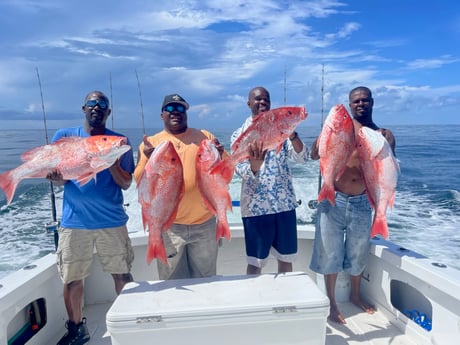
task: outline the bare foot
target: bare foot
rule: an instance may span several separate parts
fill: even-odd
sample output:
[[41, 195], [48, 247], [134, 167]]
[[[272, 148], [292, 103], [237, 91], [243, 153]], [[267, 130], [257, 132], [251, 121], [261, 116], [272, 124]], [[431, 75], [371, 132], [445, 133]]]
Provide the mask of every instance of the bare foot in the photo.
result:
[[344, 318], [341, 314], [337, 307], [332, 307], [331, 305], [330, 310], [330, 315], [329, 313], [328, 319], [332, 321], [333, 322], [344, 325], [346, 322]]
[[363, 301], [359, 298], [351, 298], [351, 302], [359, 308], [369, 314], [374, 314], [375, 310], [373, 306], [369, 305]]

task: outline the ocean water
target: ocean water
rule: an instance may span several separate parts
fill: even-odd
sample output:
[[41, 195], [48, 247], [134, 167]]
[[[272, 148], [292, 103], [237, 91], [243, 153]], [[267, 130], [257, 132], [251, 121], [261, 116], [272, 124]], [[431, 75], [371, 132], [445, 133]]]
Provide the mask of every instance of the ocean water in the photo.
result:
[[[396, 136], [396, 151], [401, 167], [394, 206], [387, 213], [391, 241], [460, 270], [460, 178], [459, 138], [460, 125], [454, 126], [388, 126]], [[7, 207], [4, 194], [0, 191], [0, 278], [55, 250], [53, 235], [46, 232], [45, 225], [52, 220], [52, 206], [50, 196], [50, 183], [44, 179], [32, 179], [21, 181], [12, 203]], [[0, 173], [16, 167], [21, 163], [20, 154], [30, 149], [45, 144], [45, 131], [35, 130], [0, 130]], [[319, 161], [310, 161], [305, 164], [293, 164], [292, 167], [297, 198], [300, 202], [297, 212], [299, 223], [314, 223], [315, 211], [308, 207], [308, 202], [317, 198]], [[141, 224], [140, 207], [137, 201], [137, 193], [134, 184], [125, 193], [125, 207], [130, 218], [128, 224], [129, 232], [143, 231]], [[135, 154], [142, 137], [142, 129], [115, 129], [130, 138]], [[299, 135], [309, 147], [320, 130], [306, 126], [298, 129]], [[233, 129], [226, 130], [209, 128], [229, 150], [230, 136]], [[239, 178], [235, 177], [230, 185], [230, 192], [233, 200], [239, 200], [240, 184]], [[62, 188], [55, 187], [57, 217], [61, 215], [62, 195]], [[239, 222], [240, 215], [236, 207], [229, 215], [229, 222]], [[146, 133], [152, 134], [159, 129], [146, 129]], [[54, 130], [49, 130], [48, 136], [52, 137]]]

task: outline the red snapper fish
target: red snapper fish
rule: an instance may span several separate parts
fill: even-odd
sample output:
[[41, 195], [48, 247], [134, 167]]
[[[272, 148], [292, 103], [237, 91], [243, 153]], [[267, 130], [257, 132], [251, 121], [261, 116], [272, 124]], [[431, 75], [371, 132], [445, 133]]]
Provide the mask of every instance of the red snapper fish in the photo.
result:
[[228, 189], [228, 186], [233, 177], [234, 171], [234, 164], [228, 159], [221, 159], [217, 149], [210, 139], [206, 139], [201, 142], [197, 152], [196, 163], [196, 182], [205, 204], [210, 211], [217, 216], [216, 241], [225, 236], [229, 241], [231, 237], [227, 216], [227, 210], [232, 210], [232, 204]]
[[249, 158], [248, 146], [254, 141], [260, 141], [264, 144], [264, 149], [271, 150], [276, 149], [277, 154], [280, 150], [283, 143], [293, 132], [299, 123], [308, 116], [304, 107], [281, 107], [258, 114], [253, 120], [251, 125], [244, 131], [240, 135], [235, 141], [231, 148], [232, 153], [231, 158], [235, 164], [245, 160]]
[[173, 223], [176, 217], [178, 209], [178, 205], [184, 194], [185, 190], [183, 176], [183, 169], [181, 161], [173, 145], [170, 141], [164, 141], [155, 148], [146, 165], [144, 171], [137, 184], [138, 194], [138, 200], [141, 205], [142, 213], [142, 218], [144, 229], [148, 229], [149, 235], [149, 239], [146, 257], [148, 265], [155, 258], [161, 259], [165, 263], [167, 263], [167, 257], [162, 237], [162, 233], [168, 230]]
[[386, 240], [388, 237], [388, 227], [386, 217], [386, 211], [388, 206], [393, 207], [398, 176], [400, 169], [398, 161], [394, 156], [391, 147], [383, 135], [379, 132], [367, 127], [361, 127], [357, 137], [357, 147], [361, 163], [361, 168], [366, 187], [366, 192], [370, 201], [371, 205], [374, 209], [374, 217], [371, 232], [371, 238], [378, 234], [382, 235]]
[[89, 182], [92, 178], [96, 179], [96, 174], [101, 171], [106, 169], [113, 165], [120, 156], [131, 149], [131, 146], [127, 145], [127, 139], [124, 137], [105, 135], [96, 135], [88, 137], [64, 137], [51, 144], [37, 147], [22, 154], [21, 158], [24, 163], [19, 166], [0, 175], [0, 188], [5, 192], [7, 199], [7, 204], [11, 203], [17, 186], [21, 180], [29, 178], [45, 178], [50, 173], [57, 171], [62, 174], [63, 179], [70, 180], [76, 180], [82, 186]]
[[346, 109], [341, 103], [332, 107], [327, 117], [317, 142], [319, 157], [320, 155], [320, 169], [323, 179], [323, 183], [318, 196], [318, 203], [327, 198], [332, 205], [335, 205], [335, 181], [339, 179], [345, 170], [348, 162], [355, 148], [355, 138], [353, 121]]

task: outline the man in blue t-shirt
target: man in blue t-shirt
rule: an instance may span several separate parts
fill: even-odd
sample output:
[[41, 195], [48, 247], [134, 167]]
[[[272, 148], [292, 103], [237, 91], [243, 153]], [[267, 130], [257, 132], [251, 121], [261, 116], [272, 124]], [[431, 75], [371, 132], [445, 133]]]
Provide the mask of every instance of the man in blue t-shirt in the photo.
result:
[[[69, 319], [66, 323], [67, 332], [57, 344], [64, 345], [68, 344], [81, 345], [87, 343], [90, 338], [86, 324], [86, 318], [82, 317], [82, 300], [84, 289], [83, 280], [89, 275], [95, 246], [104, 270], [112, 275], [115, 285], [115, 289], [118, 295], [125, 284], [133, 280], [130, 271], [134, 256], [126, 225], [128, 217], [123, 208], [123, 197], [122, 190], [128, 189], [131, 183], [134, 169], [134, 161], [132, 149], [120, 157], [113, 166], [98, 173], [96, 179], [82, 186], [76, 180], [63, 180], [62, 176], [58, 170], [46, 176], [56, 184], [64, 186], [62, 218], [59, 230], [59, 240], [56, 254], [58, 270], [64, 285], [64, 300]], [[111, 112], [108, 99], [101, 91], [92, 91], [86, 96], [82, 109], [85, 115], [85, 121], [83, 126], [58, 130], [51, 141], [55, 142], [61, 138], [70, 136], [87, 137], [94, 135], [106, 135], [123, 136], [106, 128], [106, 121]]]

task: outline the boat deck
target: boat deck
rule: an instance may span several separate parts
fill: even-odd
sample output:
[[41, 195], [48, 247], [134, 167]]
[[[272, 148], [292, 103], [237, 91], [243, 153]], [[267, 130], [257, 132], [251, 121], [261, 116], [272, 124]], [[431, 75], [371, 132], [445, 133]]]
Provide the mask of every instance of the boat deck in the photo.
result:
[[[353, 345], [357, 344], [366, 345], [417, 345], [409, 336], [403, 334], [396, 326], [392, 325], [382, 313], [378, 311], [372, 315], [368, 315], [348, 301], [344, 303], [339, 303], [339, 307], [346, 319], [347, 325], [341, 325], [328, 321], [326, 325], [326, 345]], [[111, 345], [111, 339], [106, 327], [105, 316], [112, 303], [88, 305], [84, 312], [88, 320], [88, 328], [91, 335], [91, 339], [88, 345]], [[56, 338], [55, 343], [60, 340]]]

